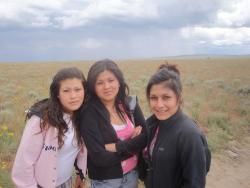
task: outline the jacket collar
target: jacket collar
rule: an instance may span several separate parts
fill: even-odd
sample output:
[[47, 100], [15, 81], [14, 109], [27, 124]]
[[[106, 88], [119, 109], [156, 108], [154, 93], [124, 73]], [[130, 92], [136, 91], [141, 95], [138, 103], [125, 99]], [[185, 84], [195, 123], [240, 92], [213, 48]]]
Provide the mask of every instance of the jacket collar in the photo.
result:
[[168, 127], [167, 125], [173, 124], [181, 115], [182, 114], [182, 110], [180, 109], [178, 109], [177, 112], [167, 119], [165, 120], [158, 120], [156, 116], [154, 115], [150, 116], [147, 120], [147, 124], [149, 128], [151, 128], [157, 125], [162, 126]]
[[167, 119], [165, 120], [160, 120], [159, 122], [159, 126], [169, 127], [173, 127], [170, 125], [173, 125], [181, 115], [182, 113], [183, 112], [179, 109], [178, 111], [177, 109], [177, 112]]

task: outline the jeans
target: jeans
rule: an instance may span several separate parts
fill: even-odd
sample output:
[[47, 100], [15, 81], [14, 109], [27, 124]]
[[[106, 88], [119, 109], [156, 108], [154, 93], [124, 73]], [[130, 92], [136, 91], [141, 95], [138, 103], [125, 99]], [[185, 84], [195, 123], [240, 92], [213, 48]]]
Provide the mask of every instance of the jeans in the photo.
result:
[[114, 179], [100, 180], [91, 180], [91, 188], [137, 188], [138, 186], [138, 174], [137, 170], [131, 170], [131, 171], [123, 175], [123, 178]]

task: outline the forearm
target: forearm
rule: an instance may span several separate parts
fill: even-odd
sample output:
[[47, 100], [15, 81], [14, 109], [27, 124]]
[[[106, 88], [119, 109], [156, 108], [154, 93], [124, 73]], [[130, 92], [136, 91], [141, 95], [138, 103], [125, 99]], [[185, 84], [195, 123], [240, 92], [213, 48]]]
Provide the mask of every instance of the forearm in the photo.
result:
[[142, 133], [135, 137], [129, 140], [124, 141], [120, 141], [114, 145], [116, 145], [116, 151], [121, 155], [128, 155], [135, 154], [139, 152], [145, 148], [147, 143], [147, 136], [145, 131], [142, 132]]

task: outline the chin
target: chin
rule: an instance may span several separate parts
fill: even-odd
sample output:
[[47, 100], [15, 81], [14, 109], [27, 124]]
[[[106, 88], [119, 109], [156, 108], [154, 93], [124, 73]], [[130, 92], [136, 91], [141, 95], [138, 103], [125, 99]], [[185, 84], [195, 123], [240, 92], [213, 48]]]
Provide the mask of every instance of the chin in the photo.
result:
[[79, 109], [80, 107], [81, 106], [77, 106], [69, 108], [71, 112], [72, 111], [73, 112]]
[[156, 118], [159, 120], [165, 120], [169, 118], [171, 116], [167, 115], [159, 115], [155, 114]]

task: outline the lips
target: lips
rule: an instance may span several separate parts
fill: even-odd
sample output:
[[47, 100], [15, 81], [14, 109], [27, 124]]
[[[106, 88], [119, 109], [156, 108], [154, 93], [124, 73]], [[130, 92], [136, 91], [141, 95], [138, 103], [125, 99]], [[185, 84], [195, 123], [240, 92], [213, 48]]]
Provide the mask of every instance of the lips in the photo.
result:
[[167, 116], [165, 115], [169, 112], [166, 110], [157, 110], [155, 109], [154, 111], [155, 115], [162, 117], [160, 116]]
[[156, 110], [155, 108], [155, 112], [161, 114], [163, 114], [167, 112], [167, 110]]
[[103, 93], [105, 94], [103, 95], [112, 95], [112, 91], [107, 91]]
[[78, 105], [79, 103], [79, 101], [73, 101], [68, 103], [71, 105]]
[[166, 114], [162, 112], [157, 112], [155, 113], [159, 116], [164, 116]]

